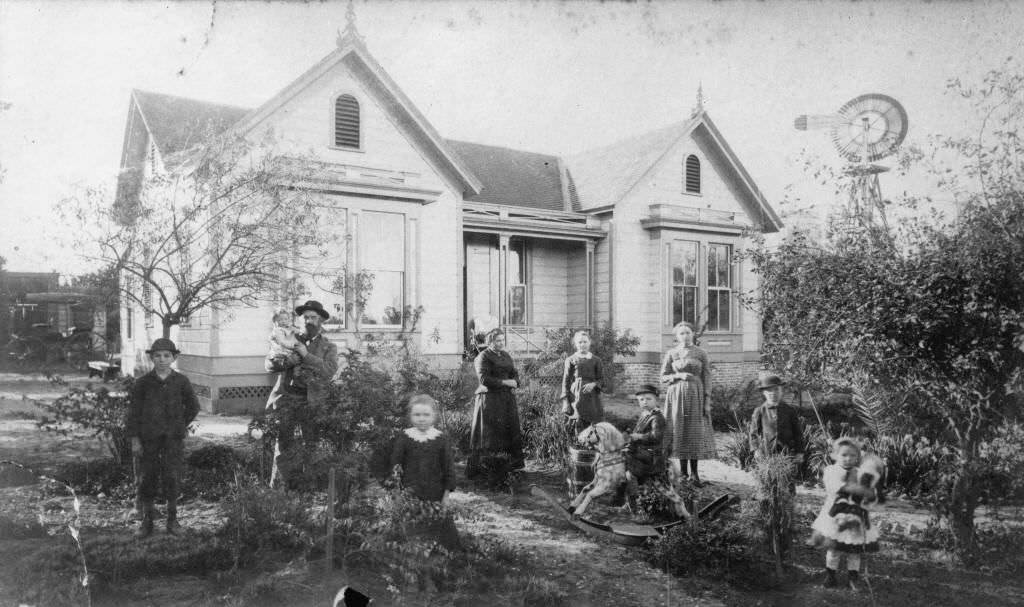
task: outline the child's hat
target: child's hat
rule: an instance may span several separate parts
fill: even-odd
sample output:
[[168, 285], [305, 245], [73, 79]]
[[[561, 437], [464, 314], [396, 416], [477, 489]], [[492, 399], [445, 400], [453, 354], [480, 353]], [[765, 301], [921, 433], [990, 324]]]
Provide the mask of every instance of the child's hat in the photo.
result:
[[153, 352], [162, 350], [171, 352], [171, 353], [176, 356], [181, 353], [176, 347], [173, 341], [168, 338], [158, 338], [153, 343], [149, 350], [145, 350], [146, 354], [152, 354]]
[[652, 394], [658, 397], [659, 393], [658, 388], [653, 385], [649, 384], [642, 384], [637, 390], [634, 394], [634, 396], [638, 396], [642, 394]]
[[759, 376], [758, 385], [758, 390], [764, 390], [786, 385], [786, 383], [776, 374], [768, 372], [770, 373], [763, 373]]

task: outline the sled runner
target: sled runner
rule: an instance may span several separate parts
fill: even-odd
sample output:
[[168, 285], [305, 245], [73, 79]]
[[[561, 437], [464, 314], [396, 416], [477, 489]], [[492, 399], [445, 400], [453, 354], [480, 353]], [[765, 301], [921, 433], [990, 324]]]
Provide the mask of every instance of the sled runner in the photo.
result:
[[[686, 522], [687, 518], [660, 525], [645, 525], [625, 523], [599, 523], [583, 517], [575, 516], [569, 508], [563, 505], [553, 496], [543, 489], [534, 485], [531, 489], [531, 494], [542, 498], [568, 522], [576, 528], [593, 537], [603, 538], [622, 545], [631, 546], [640, 546], [649, 538], [658, 538], [671, 528]], [[709, 519], [719, 515], [724, 509], [739, 501], [736, 496], [726, 494], [717, 498], [698, 512], [698, 518]]]

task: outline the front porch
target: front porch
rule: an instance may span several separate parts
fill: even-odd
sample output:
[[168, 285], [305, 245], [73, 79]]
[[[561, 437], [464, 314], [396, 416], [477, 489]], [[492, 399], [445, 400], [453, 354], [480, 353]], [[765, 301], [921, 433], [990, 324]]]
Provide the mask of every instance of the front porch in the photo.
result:
[[467, 352], [475, 351], [488, 331], [496, 327], [505, 330], [508, 351], [523, 356], [535, 355], [547, 347], [546, 330], [566, 327], [587, 328], [594, 326], [595, 246], [607, 233], [592, 216], [581, 213], [515, 208], [479, 203], [466, 203], [463, 217], [464, 249], [464, 292]]

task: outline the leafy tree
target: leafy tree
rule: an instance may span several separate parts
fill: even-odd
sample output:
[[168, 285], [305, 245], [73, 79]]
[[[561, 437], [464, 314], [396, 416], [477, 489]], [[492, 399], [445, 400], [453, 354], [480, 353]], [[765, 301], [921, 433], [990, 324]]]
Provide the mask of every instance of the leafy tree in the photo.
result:
[[[924, 164], [940, 177], [939, 186], [953, 195], [959, 211], [950, 221], [937, 214], [903, 220], [888, 240], [857, 233], [819, 246], [797, 232], [772, 251], [763, 245], [751, 254], [761, 281], [761, 293], [749, 303], [764, 311], [767, 339], [775, 345], [776, 365], [805, 387], [852, 388], [878, 423], [933, 438], [951, 456], [935, 463], [939, 486], [932, 498], [937, 513], [949, 521], [960, 554], [969, 561], [977, 555], [974, 515], [980, 500], [990, 488], [990, 444], [1020, 412], [1024, 358], [1024, 169], [1024, 145], [1019, 132], [1024, 113], [1024, 76], [1004, 70], [990, 72], [980, 87], [969, 89], [954, 80], [949, 89], [974, 105], [983, 121], [976, 137], [935, 139], [929, 151], [913, 150], [907, 159], [908, 167]], [[922, 199], [909, 197], [896, 205], [911, 213], [919, 210]]]
[[318, 221], [323, 208], [304, 185], [316, 178], [317, 164], [275, 152], [272, 136], [255, 142], [239, 136], [207, 135], [199, 139], [205, 142], [169, 160], [167, 168], [157, 167], [147, 171], [142, 167], [126, 170], [120, 178], [116, 198], [103, 189], [90, 189], [62, 204], [67, 216], [82, 228], [74, 241], [78, 251], [104, 267], [115, 267], [120, 277], [120, 293], [126, 300], [160, 319], [165, 338], [173, 327], [206, 308], [239, 303], [250, 305], [264, 299], [273, 299], [287, 271], [303, 264], [299, 244], [322, 245]]

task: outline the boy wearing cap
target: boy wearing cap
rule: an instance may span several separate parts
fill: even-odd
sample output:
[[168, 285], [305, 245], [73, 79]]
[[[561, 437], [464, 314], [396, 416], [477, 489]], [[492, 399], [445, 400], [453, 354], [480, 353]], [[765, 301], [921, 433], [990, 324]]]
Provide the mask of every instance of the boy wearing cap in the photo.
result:
[[177, 501], [184, 448], [183, 444], [189, 425], [195, 418], [201, 408], [188, 378], [170, 367], [180, 353], [171, 339], [158, 338], [147, 352], [153, 364], [153, 369], [136, 380], [131, 390], [129, 408], [126, 423], [126, 435], [131, 438], [132, 454], [140, 460], [141, 480], [138, 486], [138, 499], [142, 512], [142, 522], [136, 535], [142, 539], [153, 532], [155, 510], [154, 505], [158, 484], [161, 480], [167, 504], [167, 533], [176, 534], [182, 529], [177, 521]]
[[770, 373], [760, 375], [758, 386], [766, 401], [754, 411], [751, 421], [751, 446], [758, 456], [766, 456], [765, 447], [771, 453], [785, 453], [796, 456], [798, 461], [803, 459], [804, 449], [803, 425], [797, 410], [782, 400], [784, 383], [778, 375]]
[[627, 458], [627, 468], [631, 476], [640, 484], [651, 478], [664, 474], [666, 464], [663, 441], [667, 423], [659, 408], [657, 388], [650, 384], [640, 386], [635, 395], [641, 414], [632, 432], [627, 436], [630, 440], [628, 450], [631, 457]]

